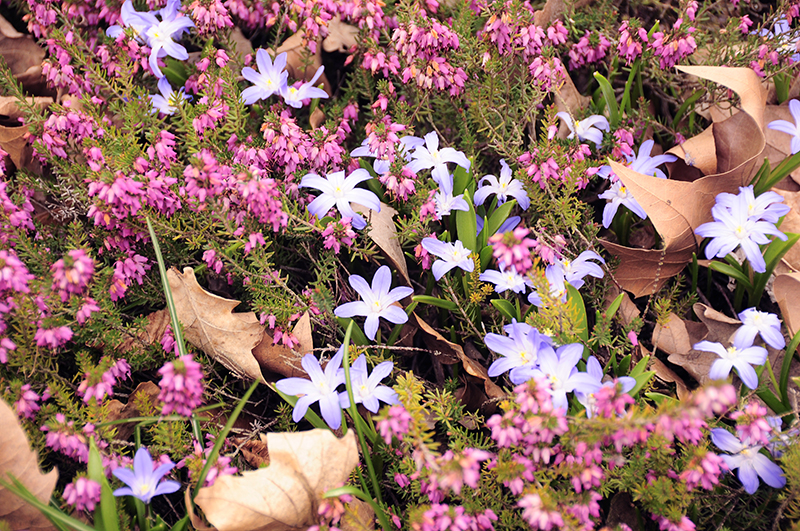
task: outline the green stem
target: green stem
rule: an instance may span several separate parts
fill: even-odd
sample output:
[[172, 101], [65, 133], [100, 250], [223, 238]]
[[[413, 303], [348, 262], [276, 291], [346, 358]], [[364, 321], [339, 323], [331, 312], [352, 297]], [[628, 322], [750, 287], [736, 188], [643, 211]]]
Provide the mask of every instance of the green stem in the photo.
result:
[[350, 337], [352, 330], [352, 322], [346, 331], [344, 343], [344, 356], [343, 365], [345, 373], [346, 385], [349, 401], [349, 412], [354, 421], [355, 428], [362, 448], [363, 458], [366, 463], [368, 471], [372, 484], [375, 497], [379, 502], [382, 502], [380, 487], [375, 472], [371, 457], [370, 450], [366, 442], [361, 425], [355, 420], [360, 416], [358, 412], [354, 397], [351, 378], [350, 365]]
[[352, 486], [345, 486], [327, 491], [322, 497], [325, 498], [337, 497], [346, 494], [352, 495], [366, 502], [374, 511], [380, 523], [383, 530], [386, 531], [393, 529], [389, 522], [388, 517], [380, 506], [364, 492]]

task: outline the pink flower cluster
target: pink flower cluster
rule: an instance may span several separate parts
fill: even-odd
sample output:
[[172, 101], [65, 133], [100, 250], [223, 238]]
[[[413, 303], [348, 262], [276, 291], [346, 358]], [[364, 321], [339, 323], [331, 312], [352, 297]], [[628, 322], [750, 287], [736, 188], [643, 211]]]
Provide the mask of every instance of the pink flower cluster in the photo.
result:
[[684, 32], [680, 32], [670, 35], [666, 35], [662, 32], [656, 32], [653, 36], [653, 41], [650, 45], [659, 59], [659, 65], [662, 70], [671, 68], [693, 53], [698, 48], [694, 38], [691, 34], [695, 31], [695, 27], [690, 27]]
[[61, 413], [56, 413], [54, 421], [47, 425], [41, 427], [42, 431], [46, 432], [45, 441], [48, 447], [80, 462], [84, 463], [88, 463], [88, 445], [86, 436], [84, 433], [93, 431], [93, 426], [89, 425], [85, 426], [81, 432], [74, 427], [74, 421], [66, 421], [65, 415]]
[[[84, 403], [88, 404], [93, 397], [97, 403], [101, 403], [106, 396], [113, 397], [113, 388], [116, 384], [118, 380], [126, 380], [130, 375], [130, 366], [125, 359], [120, 359], [115, 362], [106, 370], [102, 372], [98, 370], [85, 373], [85, 377], [79, 386], [77, 391], [78, 395], [82, 396]], [[110, 360], [101, 360], [100, 366], [107, 364]]]
[[163, 403], [162, 410], [162, 415], [168, 415], [174, 412], [180, 415], [191, 416], [194, 409], [202, 404], [203, 386], [202, 380], [203, 374], [201, 364], [193, 360], [191, 354], [187, 354], [172, 362], [167, 363], [158, 371], [162, 378], [159, 384], [161, 391], [158, 399]]
[[30, 384], [25, 384], [21, 387], [20, 394], [20, 398], [15, 402], [14, 406], [18, 416], [32, 420], [40, 409], [38, 402], [41, 400], [47, 400], [50, 396], [49, 390], [46, 390], [42, 396], [33, 391]]
[[530, 230], [523, 227], [518, 227], [512, 231], [495, 234], [489, 238], [488, 243], [493, 247], [493, 257], [501, 264], [501, 267], [511, 267], [521, 275], [526, 275], [529, 270], [533, 267], [534, 260], [539, 258], [534, 256], [531, 251], [535, 251], [539, 245], [535, 239], [529, 238]]
[[66, 302], [71, 295], [82, 295], [91, 279], [94, 272], [94, 260], [82, 249], [74, 249], [69, 251], [65, 257], [52, 264], [51, 269], [53, 276], [53, 290], [57, 291], [62, 301]]
[[101, 489], [100, 484], [85, 477], [78, 477], [64, 488], [63, 496], [67, 504], [71, 505], [78, 511], [93, 511], [97, 503], [100, 503]]
[[350, 247], [357, 236], [351, 225], [351, 218], [347, 217], [338, 220], [334, 220], [329, 222], [322, 233], [324, 240], [323, 244], [325, 249], [333, 249], [333, 252], [337, 254], [340, 252], [342, 244]]
[[[193, 453], [188, 455], [177, 463], [177, 468], [182, 468], [187, 467], [189, 471], [189, 477], [191, 481], [196, 469], [198, 472], [204, 467], [214, 445], [214, 441], [210, 434], [206, 436], [210, 439], [206, 443], [204, 449], [197, 440], [193, 440]], [[215, 463], [209, 470], [206, 476], [204, 486], [209, 487], [213, 485], [217, 478], [227, 475], [232, 475], [238, 472], [237, 468], [230, 465], [231, 458], [223, 455], [219, 455]]]
[[633, 19], [631, 21], [625, 20], [619, 28], [620, 37], [618, 42], [617, 49], [620, 57], [625, 59], [627, 64], [630, 64], [642, 55], [644, 45], [648, 43], [647, 31], [638, 25], [638, 22]]
[[737, 421], [736, 430], [740, 440], [750, 440], [751, 444], [764, 446], [768, 444], [772, 435], [772, 428], [767, 419], [768, 409], [755, 401], [750, 401], [743, 409], [732, 413], [729, 418]]
[[569, 53], [570, 61], [569, 65], [571, 70], [588, 64], [596, 63], [604, 59], [611, 44], [611, 43], [604, 35], [587, 31], [584, 35], [577, 43], [572, 46]]
[[387, 445], [391, 445], [393, 437], [401, 440], [405, 434], [409, 431], [412, 418], [403, 406], [399, 405], [393, 405], [385, 412], [383, 417], [378, 420], [376, 424], [378, 431]]
[[460, 46], [458, 35], [448, 27], [430, 17], [422, 10], [418, 10], [413, 21], [401, 24], [392, 34], [392, 42], [396, 51], [401, 57], [406, 66], [403, 70], [403, 84], [415, 79], [418, 86], [425, 89], [436, 89], [440, 91], [447, 91], [454, 97], [462, 92], [467, 78], [466, 72], [460, 67], [453, 67], [446, 57], [452, 51], [458, 50]]
[[423, 513], [419, 520], [412, 522], [411, 528], [416, 531], [447, 531], [452, 530], [475, 531], [490, 531], [494, 529], [492, 522], [497, 521], [497, 517], [491, 509], [472, 514], [467, 513], [465, 508], [461, 506], [451, 506], [446, 504], [436, 503]]
[[215, 35], [221, 29], [233, 26], [228, 10], [220, 0], [213, 0], [207, 1], [199, 0], [195, 0], [189, 6], [191, 13], [191, 17], [195, 24], [197, 30], [200, 35]]

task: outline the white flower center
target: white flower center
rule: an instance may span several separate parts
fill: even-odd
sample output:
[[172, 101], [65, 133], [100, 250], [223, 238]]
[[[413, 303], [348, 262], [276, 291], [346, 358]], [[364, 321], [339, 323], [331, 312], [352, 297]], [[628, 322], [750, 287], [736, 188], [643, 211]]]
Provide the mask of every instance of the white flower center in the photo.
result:
[[452, 252], [451, 262], [452, 261], [457, 262], [463, 260], [467, 256], [463, 251], [456, 249]]
[[344, 191], [342, 187], [343, 186], [335, 186], [333, 194], [334, 198], [339, 199], [341, 199], [344, 195]]
[[383, 305], [380, 300], [375, 300], [371, 305], [369, 310], [373, 313], [381, 313], [384, 309]]
[[742, 225], [738, 225], [734, 230], [734, 234], [738, 239], [742, 240], [747, 238], [748, 236], [748, 232], [746, 228]]
[[731, 361], [735, 360], [738, 356], [739, 351], [738, 351], [737, 347], [731, 346], [727, 348], [728, 358]]
[[438, 150], [433, 150], [429, 152], [431, 158], [434, 162], [434, 163], [438, 164], [441, 162], [441, 158]]

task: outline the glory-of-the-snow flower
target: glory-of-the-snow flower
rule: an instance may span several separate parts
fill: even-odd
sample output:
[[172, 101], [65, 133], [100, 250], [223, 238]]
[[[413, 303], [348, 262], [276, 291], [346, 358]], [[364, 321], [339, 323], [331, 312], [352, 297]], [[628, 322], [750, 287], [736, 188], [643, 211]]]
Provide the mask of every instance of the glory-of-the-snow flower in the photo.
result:
[[753, 494], [757, 491], [759, 484], [759, 478], [769, 485], [775, 488], [782, 488], [786, 483], [786, 479], [781, 468], [766, 456], [760, 453], [762, 447], [758, 445], [751, 445], [749, 440], [742, 441], [732, 434], [722, 428], [712, 428], [711, 433], [711, 440], [719, 448], [733, 455], [721, 455], [730, 470], [738, 470], [738, 477], [748, 494]]
[[712, 209], [712, 215], [715, 221], [702, 224], [695, 229], [695, 233], [703, 237], [711, 238], [705, 249], [706, 258], [724, 257], [740, 246], [754, 271], [761, 273], [766, 272], [766, 264], [759, 245], [767, 244], [771, 241], [766, 235], [773, 235], [782, 240], [787, 240], [787, 236], [778, 230], [774, 224], [755, 215], [750, 216], [751, 208], [749, 198], [744, 188], [740, 188], [740, 193], [731, 199], [729, 194], [722, 197], [722, 203], [718, 200]]
[[323, 99], [328, 98], [328, 94], [322, 89], [315, 86], [319, 78], [322, 74], [324, 70], [324, 66], [320, 66], [311, 80], [296, 87], [292, 85], [285, 84], [281, 89], [281, 94], [286, 104], [294, 108], [301, 108], [303, 105], [303, 100], [312, 99]]
[[[362, 403], [366, 409], [373, 413], [377, 413], [381, 402], [392, 405], [400, 403], [396, 392], [389, 387], [380, 383], [385, 378], [390, 375], [393, 369], [393, 362], [389, 361], [382, 362], [375, 366], [371, 374], [367, 370], [366, 356], [362, 353], [351, 366], [351, 381], [355, 403]], [[347, 392], [341, 392], [340, 397], [342, 407], [349, 407], [349, 397]]]
[[513, 178], [513, 173], [511, 169], [505, 161], [501, 159], [501, 169], [499, 178], [493, 175], [485, 175], [479, 182], [480, 188], [474, 193], [474, 201], [476, 205], [482, 205], [490, 195], [495, 194], [497, 198], [497, 204], [501, 205], [511, 198], [516, 199], [521, 208], [526, 211], [530, 204], [530, 200], [525, 190], [522, 182]]
[[726, 348], [721, 344], [716, 342], [702, 341], [692, 346], [696, 350], [716, 353], [720, 358], [714, 361], [709, 371], [709, 378], [716, 380], [721, 380], [727, 378], [731, 370], [735, 368], [743, 383], [750, 389], [756, 389], [758, 385], [758, 376], [753, 367], [763, 365], [767, 358], [767, 351], [762, 347], [752, 345], [752, 339], [743, 335], [734, 337], [734, 344]]
[[243, 67], [242, 76], [254, 85], [245, 89], [242, 93], [243, 104], [250, 105], [262, 99], [268, 98], [274, 94], [280, 94], [287, 83], [288, 74], [285, 70], [287, 59], [287, 53], [283, 52], [276, 57], [274, 63], [266, 50], [259, 48], [256, 52], [256, 62], [259, 72], [250, 67]]
[[140, 446], [135, 455], [133, 461], [133, 468], [116, 468], [111, 473], [128, 486], [117, 489], [112, 493], [116, 496], [133, 496], [145, 503], [149, 503], [154, 496], [176, 492], [180, 487], [180, 483], [171, 480], [161, 481], [164, 476], [174, 467], [175, 463], [168, 461], [154, 468], [152, 458], [146, 448]]
[[403, 286], [394, 288], [390, 291], [392, 280], [390, 267], [384, 265], [380, 267], [373, 278], [371, 287], [361, 275], [350, 275], [349, 282], [363, 300], [345, 303], [334, 310], [336, 316], [346, 318], [357, 316], [365, 316], [365, 333], [369, 339], [374, 340], [379, 326], [379, 319], [383, 318], [395, 324], [407, 323], [408, 317], [405, 311], [394, 303], [413, 294], [413, 288]]
[[602, 143], [603, 135], [602, 131], [608, 131], [610, 127], [608, 121], [604, 116], [598, 115], [593, 115], [585, 119], [575, 123], [569, 113], [565, 112], [559, 112], [555, 115], [563, 119], [570, 131], [570, 133], [567, 138], [571, 139], [576, 136], [581, 140], [587, 140], [595, 143], [597, 148]]
[[300, 397], [296, 402], [293, 413], [293, 420], [298, 423], [305, 415], [310, 405], [319, 401], [320, 411], [325, 422], [333, 429], [338, 429], [341, 425], [342, 415], [338, 387], [345, 382], [344, 372], [340, 370], [344, 354], [344, 346], [342, 346], [336, 354], [328, 363], [324, 372], [315, 356], [308, 354], [302, 358], [301, 364], [311, 380], [295, 377], [283, 379], [276, 382], [277, 389], [287, 395]]
[[454, 243], [444, 242], [431, 237], [427, 237], [422, 240], [422, 247], [428, 252], [440, 258], [433, 263], [432, 270], [434, 277], [437, 281], [445, 274], [453, 268], [458, 267], [467, 272], [472, 272], [475, 265], [469, 249], [465, 248], [462, 242], [458, 240]]
[[747, 343], [752, 344], [756, 336], [759, 334], [766, 344], [776, 349], [783, 349], [786, 345], [784, 336], [781, 331], [781, 323], [776, 314], [760, 311], [755, 308], [748, 308], [737, 315], [742, 322], [742, 326], [737, 329], [735, 337], [739, 339], [742, 343]]
[[463, 153], [452, 148], [439, 148], [439, 138], [437, 132], [433, 131], [424, 136], [425, 145], [419, 145], [411, 155], [412, 160], [407, 166], [412, 172], [417, 173], [422, 170], [436, 168], [442, 166], [446, 168], [447, 163], [454, 163], [468, 170], [470, 166], [470, 161]]
[[363, 229], [367, 223], [363, 217], [352, 209], [350, 203], [354, 202], [365, 206], [377, 212], [380, 212], [380, 200], [374, 193], [368, 190], [357, 188], [358, 184], [372, 178], [369, 172], [363, 169], [357, 169], [345, 178], [345, 171], [331, 172], [323, 178], [316, 174], [310, 173], [304, 176], [301, 181], [300, 187], [309, 187], [319, 190], [323, 193], [316, 198], [306, 207], [311, 214], [321, 218], [335, 205], [342, 216], [351, 218], [353, 227], [357, 229]]
[[185, 94], [185, 90], [181, 88], [177, 91], [172, 90], [170, 83], [166, 77], [162, 77], [159, 81], [157, 85], [160, 94], [154, 95], [149, 95], [153, 108], [154, 113], [160, 112], [164, 114], [171, 115], [177, 111], [181, 101], [192, 99], [189, 95]]

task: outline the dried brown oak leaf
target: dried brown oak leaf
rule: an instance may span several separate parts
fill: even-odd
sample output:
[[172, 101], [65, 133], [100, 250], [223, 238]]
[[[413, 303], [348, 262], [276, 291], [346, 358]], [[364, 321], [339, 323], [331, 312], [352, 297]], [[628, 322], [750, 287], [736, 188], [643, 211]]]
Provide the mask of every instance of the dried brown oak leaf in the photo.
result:
[[788, 329], [790, 337], [794, 336], [800, 328], [800, 273], [795, 272], [778, 275], [775, 279], [773, 286], [773, 292], [781, 310], [781, 314]]
[[233, 313], [233, 309], [241, 302], [223, 298], [205, 291], [198, 283], [192, 268], [186, 267], [182, 275], [173, 267], [166, 273], [179, 320], [183, 327], [186, 340], [229, 369], [240, 377], [262, 381], [261, 368], [253, 355], [251, 350], [264, 340], [265, 332], [254, 312]]
[[757, 161], [765, 147], [764, 134], [753, 118], [745, 112], [740, 112], [726, 120], [712, 125], [712, 131], [716, 156], [715, 173], [687, 181], [678, 179], [681, 168], [674, 165], [669, 179], [662, 179], [636, 172], [611, 160], [611, 167], [645, 211], [662, 238], [664, 247], [658, 250], [629, 248], [610, 242], [602, 242], [605, 248], [620, 259], [620, 266], [615, 273], [615, 277], [622, 287], [637, 297], [651, 294], [659, 290], [671, 277], [680, 272], [697, 249], [697, 239], [693, 231], [700, 225], [712, 219], [711, 212], [717, 194], [722, 192], [737, 193], [739, 187], [749, 184]]
[[397, 228], [393, 217], [398, 213], [395, 209], [385, 203], [381, 203], [379, 212], [374, 211], [365, 206], [354, 203], [353, 208], [357, 212], [365, 215], [370, 222], [370, 229], [367, 234], [378, 246], [393, 268], [400, 273], [402, 279], [408, 287], [411, 283], [404, 254], [398, 239]]
[[[37, 454], [31, 450], [29, 442], [16, 414], [6, 402], [0, 400], [0, 464], [0, 480], [9, 481], [11, 475], [18, 480], [43, 503], [48, 504], [58, 478], [57, 469], [45, 474], [39, 470]], [[42, 531], [55, 529], [51, 522], [38, 510], [4, 488], [0, 486], [0, 522], [4, 522], [12, 531], [21, 530]]]
[[708, 328], [702, 323], [684, 320], [675, 314], [670, 314], [669, 320], [665, 326], [657, 324], [653, 333], [653, 341], [657, 348], [669, 354], [668, 361], [682, 367], [696, 380], [702, 385], [709, 381], [708, 374], [711, 366], [718, 357], [715, 353], [694, 350], [691, 346], [707, 338]]
[[282, 531], [305, 530], [310, 526], [319, 523], [318, 506], [325, 492], [346, 482], [350, 474], [357, 464], [359, 458], [354, 431], [350, 429], [344, 438], [338, 439], [328, 430], [315, 429], [310, 431], [294, 433], [268, 433], [266, 437], [270, 461], [269, 466], [237, 476], [224, 476], [217, 479], [213, 486], [200, 489], [195, 501], [211, 524], [219, 531]]
[[[129, 395], [126, 405], [116, 399], [110, 400], [107, 404], [108, 415], [106, 422], [138, 417], [151, 412], [142, 412], [136, 406], [136, 402], [145, 396], [148, 397], [150, 403], [155, 404], [160, 393], [160, 388], [153, 382], [147, 381], [139, 384], [133, 392]], [[135, 422], [116, 424], [117, 431], [116, 440], [128, 440], [135, 431]]]

